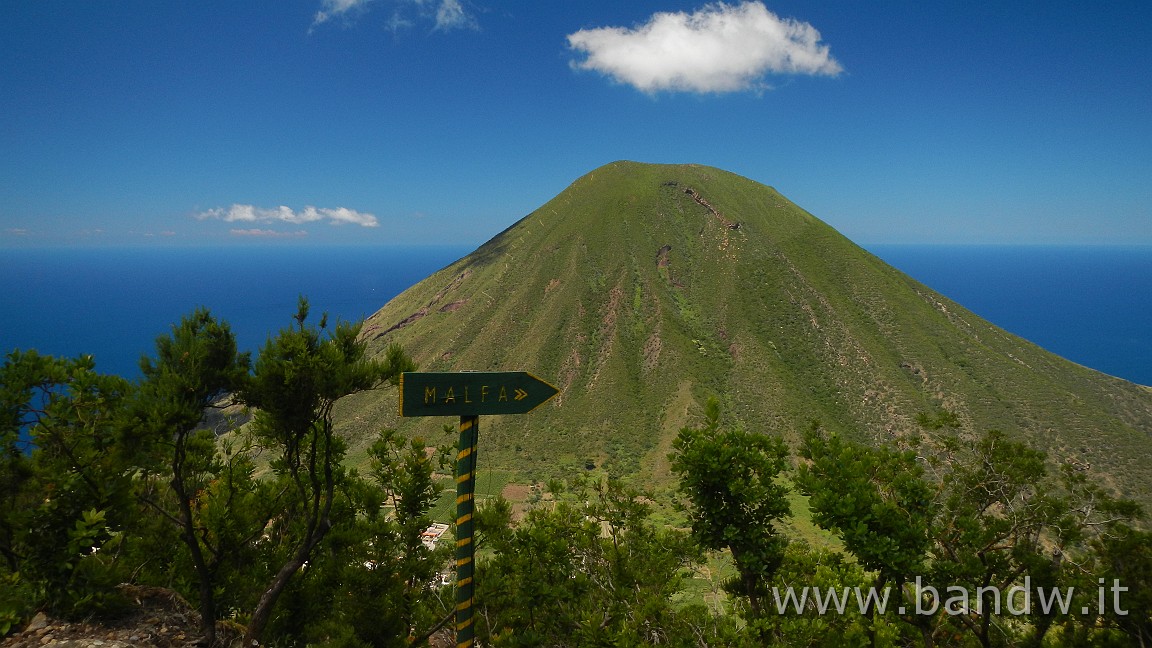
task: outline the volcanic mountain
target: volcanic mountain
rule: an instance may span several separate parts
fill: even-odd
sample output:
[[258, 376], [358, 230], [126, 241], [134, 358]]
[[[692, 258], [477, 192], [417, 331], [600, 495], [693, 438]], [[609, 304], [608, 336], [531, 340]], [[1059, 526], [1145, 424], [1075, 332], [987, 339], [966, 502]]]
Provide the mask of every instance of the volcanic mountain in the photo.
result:
[[[883, 444], [942, 420], [974, 434], [995, 428], [1047, 450], [1052, 461], [1089, 471], [1123, 494], [1152, 504], [1152, 390], [1072, 363], [996, 327], [881, 261], [767, 186], [713, 167], [615, 162], [581, 177], [563, 192], [474, 251], [399, 295], [367, 320], [362, 334], [379, 353], [392, 342], [400, 343], [425, 371], [529, 371], [560, 388], [560, 395], [528, 415], [483, 418], [480, 431], [481, 463], [539, 480], [592, 468], [659, 481], [667, 479], [669, 443], [680, 427], [697, 423], [707, 398], [719, 398], [727, 423], [792, 438], [813, 421], [856, 440]], [[394, 390], [351, 397], [343, 407], [343, 429], [354, 440], [381, 426], [397, 426], [429, 436], [451, 419], [397, 419]]]

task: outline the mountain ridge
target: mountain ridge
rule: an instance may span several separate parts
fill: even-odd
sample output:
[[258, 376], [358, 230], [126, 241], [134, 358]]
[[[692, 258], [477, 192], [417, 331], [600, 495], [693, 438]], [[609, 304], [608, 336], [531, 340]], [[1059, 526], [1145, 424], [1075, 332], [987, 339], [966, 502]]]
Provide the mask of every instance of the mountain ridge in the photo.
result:
[[[966, 433], [1000, 429], [1048, 451], [1053, 461], [1091, 470], [1121, 493], [1152, 504], [1152, 473], [1141, 464], [1152, 449], [1152, 390], [1071, 363], [996, 327], [868, 253], [770, 187], [719, 169], [696, 165], [659, 165], [620, 161], [597, 168], [472, 252], [394, 298], [366, 321], [362, 334], [378, 352], [394, 341], [403, 345], [425, 371], [529, 370], [562, 389], [554, 401], [525, 417], [486, 417], [481, 450], [490, 466], [541, 479], [594, 467], [659, 483], [666, 478], [667, 443], [680, 427], [695, 423], [707, 397], [720, 397], [727, 422], [792, 438], [812, 420], [855, 439], [881, 444], [922, 431], [924, 422], [947, 411]], [[356, 396], [342, 406], [341, 427], [351, 439], [364, 438], [371, 426], [395, 426], [428, 435], [445, 421], [396, 418], [393, 393]]]

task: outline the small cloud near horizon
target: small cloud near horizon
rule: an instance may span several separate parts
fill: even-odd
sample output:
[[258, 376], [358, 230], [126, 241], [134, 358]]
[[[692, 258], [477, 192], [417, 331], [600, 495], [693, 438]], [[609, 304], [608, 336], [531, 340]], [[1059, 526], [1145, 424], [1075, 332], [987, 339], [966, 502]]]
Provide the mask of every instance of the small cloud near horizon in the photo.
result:
[[782, 20], [758, 1], [731, 5], [723, 3], [709, 4], [692, 14], [662, 12], [652, 15], [647, 22], [634, 28], [606, 27], [580, 30], [567, 36], [569, 47], [586, 55], [587, 59], [572, 62], [572, 68], [595, 71], [647, 93], [665, 90], [701, 93], [721, 93], [763, 89], [767, 87], [762, 78], [768, 74], [798, 74], [836, 76], [844, 69], [831, 55], [829, 46], [821, 43], [819, 33], [811, 24], [790, 18]]
[[198, 220], [218, 219], [227, 222], [244, 222], [265, 223], [278, 222], [298, 224], [328, 220], [331, 225], [353, 224], [365, 227], [376, 227], [380, 224], [373, 214], [360, 212], [343, 207], [333, 208], [319, 208], [308, 206], [298, 212], [286, 206], [281, 206], [274, 208], [264, 208], [242, 204], [234, 204], [227, 208], [214, 208], [195, 215]]

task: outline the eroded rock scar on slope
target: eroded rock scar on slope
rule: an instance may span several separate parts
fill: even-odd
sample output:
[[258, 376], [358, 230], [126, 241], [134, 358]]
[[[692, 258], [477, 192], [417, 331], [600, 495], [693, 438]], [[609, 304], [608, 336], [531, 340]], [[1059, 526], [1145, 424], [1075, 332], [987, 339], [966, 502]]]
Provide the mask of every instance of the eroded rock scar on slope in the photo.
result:
[[690, 187], [685, 187], [684, 193], [692, 197], [694, 201], [709, 210], [712, 215], [720, 221], [722, 225], [731, 230], [738, 230], [741, 226], [739, 222], [732, 221], [728, 219], [717, 209], [704, 198], [694, 189]]
[[[439, 291], [427, 304], [411, 314], [405, 317], [387, 329], [372, 335], [372, 339], [377, 339], [420, 320], [433, 310], [451, 292], [460, 286], [472, 273], [472, 269], [466, 269], [455, 277], [450, 283]], [[452, 312], [460, 308], [468, 302], [467, 298], [456, 300], [439, 308], [439, 312]]]

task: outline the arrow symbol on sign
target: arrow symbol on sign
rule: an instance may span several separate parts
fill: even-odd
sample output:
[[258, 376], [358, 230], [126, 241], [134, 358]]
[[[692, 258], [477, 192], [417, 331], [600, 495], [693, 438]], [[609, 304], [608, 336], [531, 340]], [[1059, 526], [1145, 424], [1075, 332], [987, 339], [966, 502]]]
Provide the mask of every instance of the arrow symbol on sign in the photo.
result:
[[518, 401], [524, 399], [529, 395], [525, 390], [518, 388], [515, 389], [515, 394], [514, 398]]

